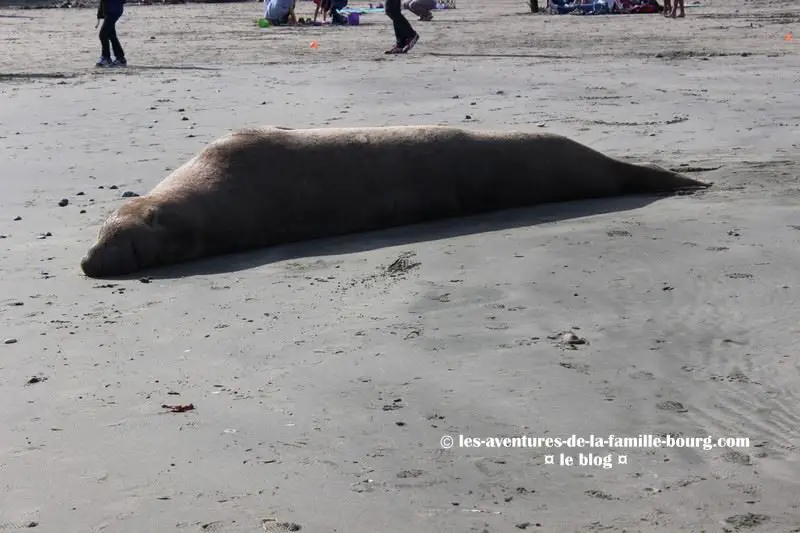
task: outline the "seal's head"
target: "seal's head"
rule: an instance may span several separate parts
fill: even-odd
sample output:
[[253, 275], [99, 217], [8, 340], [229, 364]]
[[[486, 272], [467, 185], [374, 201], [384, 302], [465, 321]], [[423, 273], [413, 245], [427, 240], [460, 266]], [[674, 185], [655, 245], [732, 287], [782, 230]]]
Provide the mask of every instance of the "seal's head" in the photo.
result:
[[197, 232], [193, 230], [193, 224], [174, 206], [160, 204], [147, 197], [140, 197], [127, 202], [111, 215], [101, 227], [97, 241], [88, 251], [81, 262], [81, 268], [87, 276], [95, 278], [127, 275], [146, 268], [183, 261], [199, 254]]

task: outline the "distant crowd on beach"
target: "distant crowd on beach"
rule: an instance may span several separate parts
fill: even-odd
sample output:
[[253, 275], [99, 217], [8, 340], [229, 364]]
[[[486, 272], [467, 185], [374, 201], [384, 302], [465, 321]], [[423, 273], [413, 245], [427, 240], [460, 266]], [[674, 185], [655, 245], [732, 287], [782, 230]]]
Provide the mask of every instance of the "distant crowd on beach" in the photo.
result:
[[[403, 6], [419, 17], [420, 21], [431, 21], [433, 17], [432, 11], [437, 8], [436, 0], [407, 0], [403, 3], [399, 0], [385, 0], [385, 12], [392, 21], [395, 35], [395, 45], [384, 53], [389, 54], [405, 54], [413, 48], [419, 39], [419, 35], [413, 28], [402, 12]], [[298, 20], [295, 14], [296, 0], [264, 0], [265, 9], [263, 18], [271, 25], [285, 25], [304, 24], [309, 22], [302, 19]], [[340, 12], [347, 7], [348, 0], [314, 0], [316, 8], [312, 23], [316, 23], [321, 12], [324, 22], [329, 15], [332, 25], [343, 25], [349, 22]]]
[[[664, 0], [664, 8], [655, 0], [546, 0], [548, 11], [555, 13], [605, 14], [622, 13], [649, 13], [660, 12], [673, 18], [685, 18], [684, 0]], [[389, 54], [406, 54], [416, 45], [420, 37], [406, 17], [402, 13], [403, 7], [418, 17], [420, 21], [427, 22], [433, 20], [433, 12], [437, 7], [437, 0], [385, 0], [385, 13], [392, 20], [396, 43], [384, 53]], [[349, 20], [341, 12], [348, 6], [348, 0], [313, 0], [316, 6], [313, 20], [307, 19], [298, 19], [295, 15], [296, 0], [264, 0], [264, 19], [271, 25], [318, 24], [318, 16], [322, 15], [324, 24], [329, 16], [333, 25], [347, 25]], [[102, 22], [99, 33], [101, 44], [101, 57], [95, 66], [102, 67], [123, 67], [127, 65], [127, 59], [116, 32], [116, 23], [123, 13], [126, 0], [100, 0], [97, 15], [98, 25]]]
[[[348, 6], [348, 0], [313, 0], [316, 7], [313, 18], [304, 19], [295, 15], [296, 0], [264, 0], [265, 7], [264, 18], [270, 25], [319, 24], [318, 20], [321, 14], [323, 24], [330, 16], [331, 24], [338, 25], [348, 24], [348, 19], [340, 12]], [[417, 15], [421, 21], [431, 21], [433, 17], [433, 12], [437, 7], [437, 0], [405, 0], [402, 7]], [[384, 8], [383, 4], [378, 3], [377, 8]], [[373, 4], [369, 4], [369, 8], [373, 8]]]
[[664, 0], [664, 7], [656, 0], [547, 0], [547, 10], [552, 13], [559, 14], [598, 14], [602, 15], [613, 14], [637, 14], [660, 13], [667, 17], [678, 18], [685, 18], [685, 11], [684, 0]]

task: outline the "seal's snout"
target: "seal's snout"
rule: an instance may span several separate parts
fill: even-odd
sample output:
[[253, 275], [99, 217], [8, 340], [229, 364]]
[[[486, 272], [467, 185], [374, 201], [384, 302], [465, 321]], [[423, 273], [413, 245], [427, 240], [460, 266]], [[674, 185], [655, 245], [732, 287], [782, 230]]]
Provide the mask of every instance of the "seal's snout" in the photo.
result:
[[135, 271], [138, 267], [135, 254], [131, 245], [122, 245], [115, 243], [106, 243], [100, 242], [91, 248], [81, 260], [81, 267], [85, 275], [92, 278], [98, 278], [125, 275]]
[[101, 271], [94, 256], [91, 251], [83, 257], [80, 264], [81, 268], [85, 275], [89, 277], [97, 277], [101, 275]]

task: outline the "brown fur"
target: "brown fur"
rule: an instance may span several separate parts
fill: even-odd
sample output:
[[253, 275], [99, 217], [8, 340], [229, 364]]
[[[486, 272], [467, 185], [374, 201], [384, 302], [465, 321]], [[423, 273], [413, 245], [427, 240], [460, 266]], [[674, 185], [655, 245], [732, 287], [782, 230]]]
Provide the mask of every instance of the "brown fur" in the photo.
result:
[[128, 274], [146, 268], [282, 243], [386, 228], [535, 204], [641, 193], [663, 193], [706, 185], [657, 166], [624, 163], [559, 135], [499, 132], [477, 132], [438, 126], [406, 126], [378, 128], [340, 128], [297, 130], [270, 128], [239, 131], [215, 141], [157, 185], [148, 195], [129, 200], [108, 218], [81, 264], [87, 276], [100, 277]]

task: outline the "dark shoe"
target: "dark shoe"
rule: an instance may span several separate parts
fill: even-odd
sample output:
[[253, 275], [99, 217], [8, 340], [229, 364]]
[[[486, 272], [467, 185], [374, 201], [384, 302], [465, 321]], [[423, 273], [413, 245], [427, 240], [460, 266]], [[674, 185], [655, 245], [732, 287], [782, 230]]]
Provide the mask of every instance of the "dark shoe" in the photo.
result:
[[405, 53], [405, 52], [404, 48], [398, 45], [395, 45], [394, 47], [389, 50], [386, 51], [385, 54], [401, 54]]
[[127, 65], [127, 60], [124, 58], [115, 58], [113, 62], [112, 62], [110, 66], [115, 67], [126, 67]]
[[100, 57], [102, 58], [96, 62], [96, 67], [107, 67], [112, 65], [112, 61], [108, 58], [104, 58]]
[[402, 53], [406, 53], [408, 52], [415, 46], [419, 39], [419, 36], [416, 32], [413, 37], [410, 38], [402, 49]]

